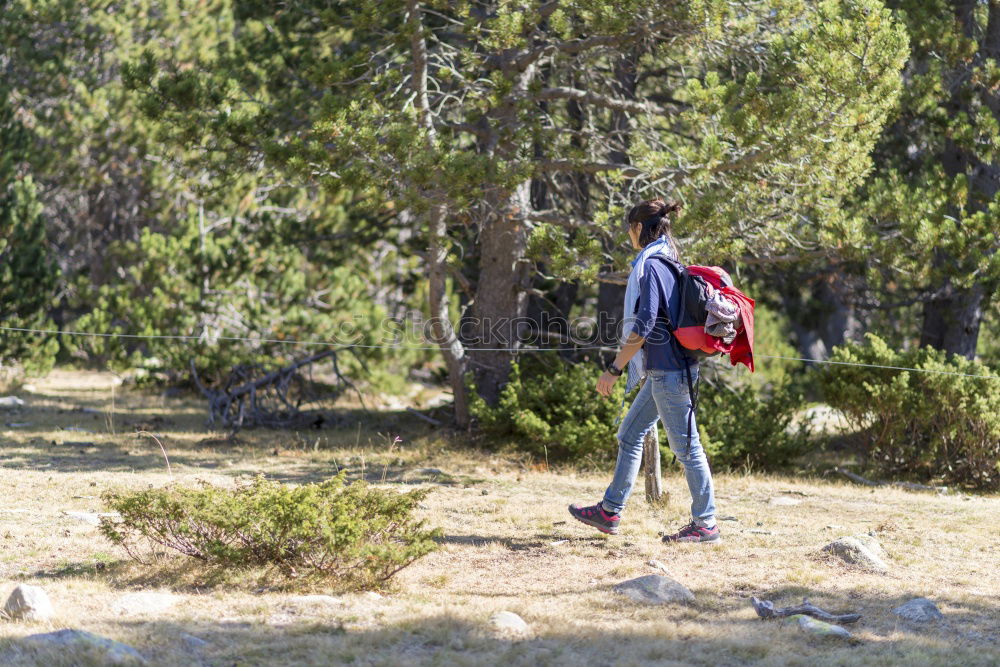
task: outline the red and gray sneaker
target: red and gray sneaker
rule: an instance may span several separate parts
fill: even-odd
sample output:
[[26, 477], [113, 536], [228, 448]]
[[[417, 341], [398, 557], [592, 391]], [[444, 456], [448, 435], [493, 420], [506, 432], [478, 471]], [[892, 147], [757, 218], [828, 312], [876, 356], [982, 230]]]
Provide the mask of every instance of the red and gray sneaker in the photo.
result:
[[684, 542], [707, 543], [717, 543], [721, 541], [720, 529], [717, 525], [709, 529], [698, 525], [693, 521], [683, 528], [676, 534], [663, 536], [662, 542]]
[[605, 533], [614, 535], [618, 533], [618, 527], [620, 520], [620, 514], [611, 514], [605, 511], [601, 503], [591, 506], [583, 507], [578, 504], [569, 505], [569, 511], [572, 516], [583, 523], [592, 526]]

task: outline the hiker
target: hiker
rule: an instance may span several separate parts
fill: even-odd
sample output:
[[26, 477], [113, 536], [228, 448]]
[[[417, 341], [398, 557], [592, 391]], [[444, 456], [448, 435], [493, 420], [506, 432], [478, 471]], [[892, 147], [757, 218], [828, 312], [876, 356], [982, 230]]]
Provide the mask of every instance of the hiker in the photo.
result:
[[625, 294], [624, 345], [597, 382], [596, 389], [603, 397], [609, 397], [616, 381], [626, 372], [626, 393], [632, 390], [645, 373], [645, 380], [617, 431], [619, 449], [613, 479], [601, 502], [589, 507], [572, 504], [568, 510], [577, 519], [606, 533], [617, 534], [622, 512], [631, 493], [642, 461], [644, 436], [662, 420], [671, 450], [684, 467], [692, 499], [692, 521], [676, 533], [663, 537], [664, 542], [712, 543], [720, 541], [720, 532], [716, 522], [712, 474], [694, 422], [693, 388], [698, 376], [698, 362], [685, 353], [668, 328], [667, 318], [678, 323], [681, 298], [675, 276], [666, 262], [655, 259], [657, 253], [678, 261], [678, 252], [671, 234], [672, 223], [682, 206], [677, 202], [655, 199], [642, 202], [631, 208], [625, 216], [625, 224], [633, 247], [639, 251], [633, 262]]

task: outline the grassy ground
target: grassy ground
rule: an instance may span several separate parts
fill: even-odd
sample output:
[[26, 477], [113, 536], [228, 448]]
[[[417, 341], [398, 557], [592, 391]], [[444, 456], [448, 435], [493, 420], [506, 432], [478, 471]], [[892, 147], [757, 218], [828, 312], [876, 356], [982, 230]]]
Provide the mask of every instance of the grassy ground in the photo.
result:
[[[652, 508], [637, 496], [624, 517], [620, 536], [608, 537], [567, 520], [566, 504], [597, 499], [611, 475], [529, 469], [501, 457], [449, 448], [423, 423], [402, 412], [371, 414], [341, 428], [297, 433], [251, 432], [234, 445], [204, 428], [204, 407], [198, 398], [168, 398], [115, 388], [113, 375], [61, 371], [21, 389], [26, 407], [0, 411], [0, 596], [21, 582], [43, 586], [57, 609], [52, 624], [0, 622], [0, 654], [8, 664], [87, 664], [82, 655], [30, 653], [21, 637], [63, 627], [78, 628], [131, 644], [156, 664], [402, 664], [625, 665], [648, 664], [907, 664], [994, 665], [1000, 663], [1000, 541], [996, 522], [1000, 498], [923, 494], [888, 488], [868, 489], [833, 480], [719, 475], [716, 482], [724, 538], [720, 547], [663, 546], [657, 533], [684, 524], [689, 500], [682, 476], [672, 467], [664, 475], [672, 499], [666, 508]], [[402, 572], [382, 597], [349, 592], [322, 602], [296, 600], [301, 593], [250, 583], [205, 586], [202, 574], [186, 565], [151, 572], [129, 564], [90, 525], [65, 512], [100, 512], [102, 490], [170, 483], [159, 445], [136, 430], [156, 433], [167, 451], [174, 481], [224, 481], [258, 471], [293, 483], [322, 479], [346, 467], [351, 475], [398, 487], [426, 484], [436, 487], [421, 511], [445, 532], [439, 550]], [[806, 598], [835, 612], [860, 611], [854, 642], [816, 639], [785, 622], [758, 620], [749, 603], [751, 594], [792, 605]], [[645, 607], [618, 596], [610, 588], [624, 579], [657, 572], [646, 563], [655, 558], [697, 595], [694, 606]], [[839, 536], [874, 531], [891, 557], [889, 575], [856, 572], [822, 554], [820, 548]], [[920, 628], [907, 625], [889, 610], [916, 595], [934, 599], [946, 617], [945, 623]], [[122, 612], [122, 597], [140, 590], [173, 592], [181, 601], [160, 612]], [[502, 609], [518, 613], [530, 624], [531, 634], [523, 640], [496, 636], [489, 631], [489, 615]], [[771, 504], [775, 496], [801, 501], [793, 507]], [[209, 642], [197, 648], [184, 640], [185, 633]]]

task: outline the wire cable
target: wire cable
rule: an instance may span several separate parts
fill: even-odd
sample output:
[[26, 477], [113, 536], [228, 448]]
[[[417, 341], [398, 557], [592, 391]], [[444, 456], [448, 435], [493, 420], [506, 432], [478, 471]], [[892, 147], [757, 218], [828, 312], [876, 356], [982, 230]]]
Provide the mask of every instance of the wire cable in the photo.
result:
[[[343, 349], [353, 348], [370, 349], [388, 349], [441, 351], [441, 346], [410, 346], [397, 344], [385, 345], [346, 343], [327, 341], [255, 338], [228, 336], [220, 336], [209, 339], [204, 336], [137, 334], [49, 330], [0, 326], [0, 331], [52, 335], [64, 335], [109, 338], [121, 338], [145, 340], [173, 340], [211, 342], [219, 341], [284, 344], [289, 345], [337, 347]], [[793, 361], [816, 364], [836, 365], [927, 373], [994, 380], [1000, 380], [1000, 376], [972, 374], [953, 371], [827, 360], [759, 354], [754, 354], [754, 358]], [[514, 353], [539, 352], [563, 352], [569, 350], [613, 350], [605, 346], [596, 345], [567, 348], [469, 348], [469, 352], [494, 351]]]

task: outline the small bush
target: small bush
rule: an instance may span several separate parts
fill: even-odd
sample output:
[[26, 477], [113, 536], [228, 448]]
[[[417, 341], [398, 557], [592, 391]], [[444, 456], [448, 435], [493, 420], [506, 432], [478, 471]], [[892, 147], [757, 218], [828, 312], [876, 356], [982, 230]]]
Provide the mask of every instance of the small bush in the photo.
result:
[[[842, 412], [857, 431], [858, 451], [865, 466], [880, 473], [938, 480], [985, 489], [1000, 489], [1000, 382], [971, 375], [998, 375], [985, 365], [929, 348], [895, 351], [874, 334], [868, 334], [866, 344], [851, 344], [836, 348], [832, 361], [868, 364], [896, 368], [880, 368], [849, 366], [831, 366], [822, 371], [821, 382], [826, 401]], [[938, 372], [912, 372], [898, 368], [924, 369]]]
[[800, 420], [795, 424], [795, 418], [804, 406], [803, 394], [787, 384], [771, 390], [757, 389], [751, 384], [732, 388], [720, 382], [701, 381], [697, 417], [702, 444], [714, 467], [764, 469], [776, 469], [786, 467], [813, 446], [811, 421]]
[[109, 492], [103, 496], [108, 509], [119, 514], [121, 519], [102, 518], [100, 530], [112, 543], [122, 546], [132, 558], [144, 563], [143, 552], [149, 547], [159, 545], [218, 567], [275, 567], [287, 575], [331, 577], [350, 587], [365, 588], [387, 581], [400, 570], [436, 548], [437, 530], [424, 530], [423, 523], [411, 517], [416, 504], [427, 495], [428, 489], [399, 493], [376, 489], [361, 482], [346, 484], [342, 474], [324, 482], [296, 486], [286, 485], [259, 477], [228, 490], [204, 483], [198, 488], [171, 487], [133, 492]]
[[490, 407], [473, 392], [470, 410], [484, 432], [494, 436], [514, 438], [518, 448], [540, 457], [546, 456], [550, 461], [587, 459], [593, 461], [611, 461], [617, 452], [616, 427], [614, 422], [621, 408], [624, 380], [618, 380], [613, 397], [606, 399], [596, 394], [595, 385], [603, 370], [593, 363], [560, 363], [552, 368], [530, 360], [513, 363], [509, 380], [502, 390], [496, 407]]

